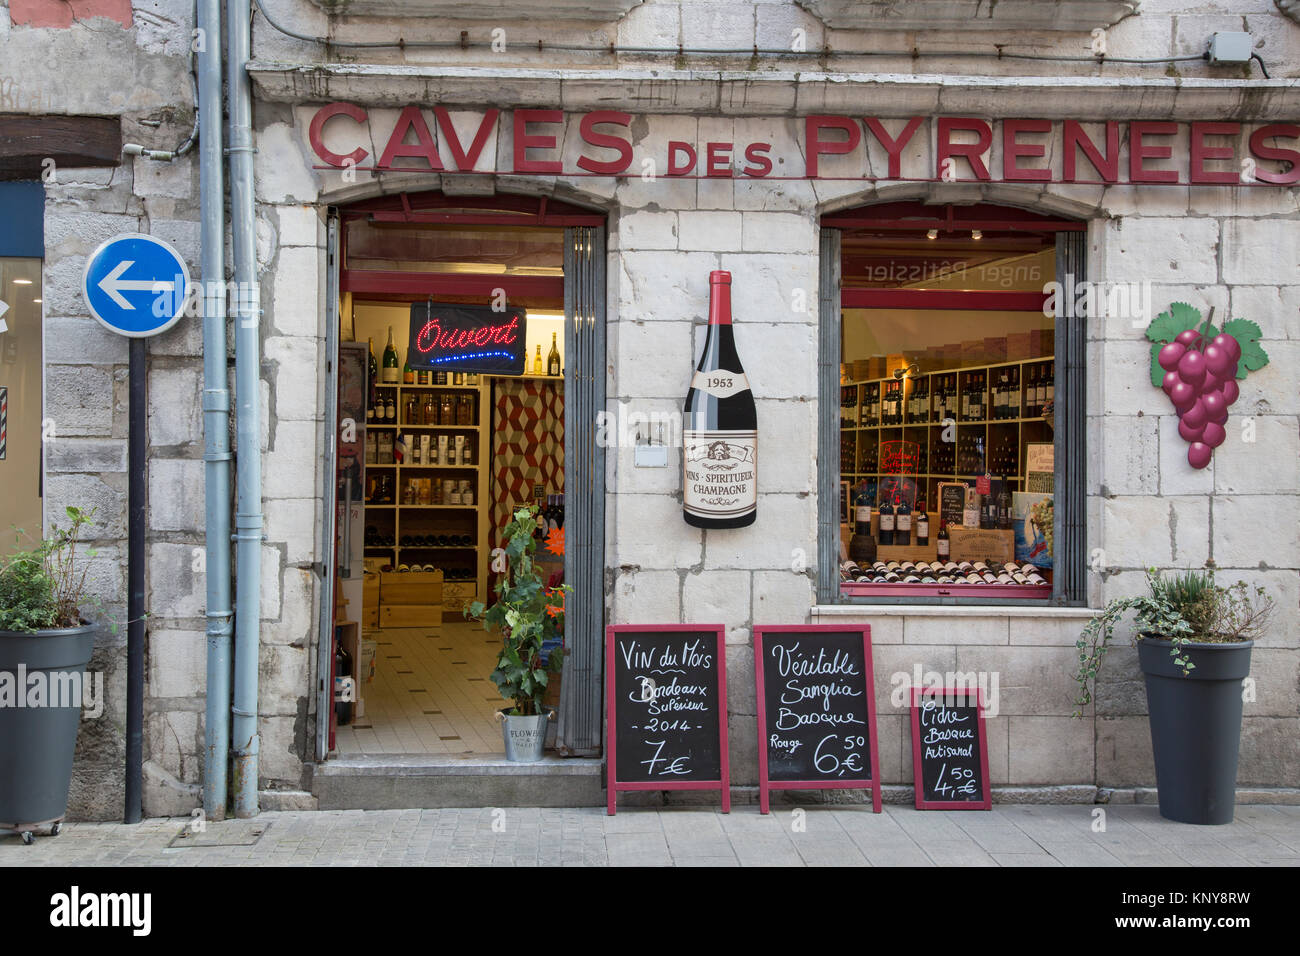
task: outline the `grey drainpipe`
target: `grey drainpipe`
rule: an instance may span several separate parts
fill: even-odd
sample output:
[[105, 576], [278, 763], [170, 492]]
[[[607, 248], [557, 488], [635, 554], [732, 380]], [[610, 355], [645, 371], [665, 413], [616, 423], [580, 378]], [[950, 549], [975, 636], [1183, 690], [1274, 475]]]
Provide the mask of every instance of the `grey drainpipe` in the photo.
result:
[[221, 0], [198, 0], [198, 23], [206, 42], [198, 56], [199, 88], [201, 241], [202, 245], [204, 383], [203, 404], [205, 438], [207, 663], [203, 807], [207, 820], [222, 820], [226, 817], [230, 731], [232, 609], [231, 604], [231, 499], [229, 427], [230, 395], [228, 390], [224, 247], [225, 235], [222, 112]]
[[251, 87], [246, 68], [251, 52], [251, 0], [227, 0], [230, 186], [236, 313], [237, 487], [236, 538], [237, 550], [234, 686], [232, 733], [234, 806], [236, 818], [252, 817], [258, 813], [258, 691], [261, 555], [263, 533], [259, 395], [260, 363], [259, 327], [261, 314], [256, 261]]

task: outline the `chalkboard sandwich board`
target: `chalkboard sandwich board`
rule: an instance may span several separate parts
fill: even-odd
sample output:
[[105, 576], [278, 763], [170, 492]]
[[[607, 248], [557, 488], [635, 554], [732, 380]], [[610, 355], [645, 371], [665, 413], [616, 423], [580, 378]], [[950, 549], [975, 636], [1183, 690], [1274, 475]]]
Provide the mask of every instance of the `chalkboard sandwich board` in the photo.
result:
[[769, 813], [770, 790], [871, 789], [875, 813], [882, 810], [870, 630], [869, 626], [803, 625], [754, 627], [755, 672], [757, 701], [760, 813]]
[[916, 809], [992, 809], [982, 695], [978, 688], [914, 688], [912, 692], [911, 716], [915, 793]]
[[615, 625], [607, 628], [606, 651], [607, 731], [607, 814], [615, 815], [617, 792], [637, 790], [720, 790], [723, 813], [730, 809], [724, 626], [720, 625]]

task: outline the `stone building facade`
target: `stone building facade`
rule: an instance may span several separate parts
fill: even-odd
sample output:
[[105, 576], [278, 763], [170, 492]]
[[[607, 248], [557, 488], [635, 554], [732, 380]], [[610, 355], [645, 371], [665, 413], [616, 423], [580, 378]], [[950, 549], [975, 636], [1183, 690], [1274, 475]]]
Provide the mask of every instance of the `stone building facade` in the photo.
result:
[[[1207, 561], [1276, 595], [1280, 614], [1253, 656], [1258, 697], [1246, 704], [1239, 787], [1281, 799], [1300, 785], [1300, 271], [1295, 242], [1300, 220], [1296, 186], [1061, 184], [1061, 156], [1047, 157], [1055, 183], [890, 181], [874, 154], [871, 178], [803, 179], [808, 115], [1150, 120], [1294, 123], [1299, 119], [1300, 26], [1271, 0], [996, 5], [993, 21], [975, 4], [860, 4], [668, 0], [580, 5], [597, 19], [540, 3], [493, 5], [385, 0], [339, 8], [302, 0], [265, 0], [253, 30], [265, 467], [260, 716], [262, 806], [311, 805], [321, 584], [325, 381], [326, 208], [353, 200], [409, 190], [554, 196], [609, 213], [607, 409], [676, 414], [703, 337], [709, 270], [733, 272], [738, 341], [753, 382], [765, 457], [757, 525], [739, 532], [703, 533], [682, 523], [679, 471], [633, 470], [630, 447], [609, 449], [604, 611], [608, 623], [726, 622], [733, 783], [753, 786], [757, 777], [751, 630], [755, 624], [859, 620], [872, 624], [884, 783], [911, 782], [906, 711], [888, 704], [899, 673], [981, 671], [1000, 674], [1001, 712], [989, 721], [992, 784], [1022, 799], [1082, 800], [1155, 783], [1137, 653], [1121, 645], [1109, 657], [1095, 705], [1073, 720], [1075, 641], [1088, 607], [819, 606], [815, 590], [818, 518], [817, 461], [819, 216], [877, 202], [996, 203], [1085, 221], [1089, 277], [1150, 283], [1157, 309], [1175, 300], [1258, 322], [1271, 363], [1244, 381], [1227, 440], [1207, 470], [1189, 469], [1174, 415], [1148, 382], [1149, 343], [1128, 322], [1090, 321], [1087, 348], [1088, 605], [1141, 589], [1143, 567], [1197, 568]], [[197, 153], [166, 163], [128, 157], [115, 169], [60, 169], [45, 183], [45, 416], [56, 424], [46, 449], [46, 521], [68, 504], [95, 506], [93, 590], [120, 619], [126, 600], [126, 345], [91, 320], [80, 292], [85, 257], [109, 235], [142, 231], [167, 239], [197, 268], [200, 236]], [[186, 813], [201, 802], [205, 693], [201, 330], [195, 319], [149, 342], [149, 491], [145, 813]], [[1, 112], [120, 116], [125, 140], [168, 150], [188, 135], [195, 109], [189, 79], [193, 18], [190, 2], [83, 3], [69, 23], [38, 0], [10, 0], [0, 12]], [[618, 178], [516, 173], [508, 114], [516, 109], [629, 112], [633, 146], [663, 160], [664, 143], [769, 142], [792, 178]], [[328, 136], [378, 156], [403, 106], [448, 107], [465, 137], [485, 108], [504, 117], [475, 170], [492, 176], [328, 169], [311, 147], [310, 120], [331, 101], [364, 106], [369, 122]], [[108, 674], [105, 716], [82, 725], [72, 810], [83, 817], [115, 818], [122, 802], [125, 639], [105, 633], [92, 665]], [[1273, 80], [1249, 66], [1213, 66], [1198, 59], [1214, 32], [1246, 31]], [[267, 17], [298, 35], [352, 41], [466, 39], [466, 48], [347, 48], [286, 36]], [[933, 170], [933, 141], [919, 139], [908, 160]], [[583, 148], [572, 121], [559, 153], [572, 160]], [[1069, 30], [1032, 12], [1034, 5], [1066, 12]], [[719, 48], [770, 51], [732, 56], [678, 52]], [[897, 17], [875, 20], [853, 8], [886, 8]], [[1233, 432], [1249, 418], [1254, 441]], [[1003, 168], [996, 142], [988, 166]]]

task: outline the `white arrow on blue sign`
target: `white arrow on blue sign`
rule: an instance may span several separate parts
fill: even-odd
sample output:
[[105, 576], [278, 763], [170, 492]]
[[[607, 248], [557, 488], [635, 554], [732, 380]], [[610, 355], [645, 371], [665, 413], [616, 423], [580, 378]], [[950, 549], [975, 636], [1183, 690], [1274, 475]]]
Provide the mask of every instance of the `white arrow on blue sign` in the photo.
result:
[[182, 316], [190, 283], [188, 269], [185, 262], [175, 248], [165, 241], [145, 234], [122, 234], [106, 240], [88, 258], [83, 277], [83, 294], [92, 315], [111, 331], [131, 338], [142, 338], [160, 334], [171, 328]]

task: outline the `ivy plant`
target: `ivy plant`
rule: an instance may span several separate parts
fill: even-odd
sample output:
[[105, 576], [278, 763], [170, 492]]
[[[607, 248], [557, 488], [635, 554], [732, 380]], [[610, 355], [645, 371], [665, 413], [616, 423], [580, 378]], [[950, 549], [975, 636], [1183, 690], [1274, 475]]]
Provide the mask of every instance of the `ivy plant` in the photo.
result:
[[565, 596], [572, 591], [568, 584], [548, 589], [533, 559], [536, 550], [537, 506], [531, 505], [517, 510], [505, 530], [506, 545], [501, 566], [492, 566], [500, 574], [493, 590], [498, 600], [489, 607], [482, 600], [465, 607], [465, 616], [482, 622], [486, 629], [498, 631], [502, 637], [502, 648], [495, 668], [490, 676], [504, 698], [513, 702], [512, 716], [532, 716], [544, 713], [544, 700], [550, 675], [562, 667], [562, 653], [556, 649], [543, 664], [543, 643], [562, 632]]

